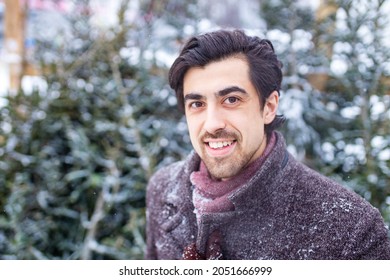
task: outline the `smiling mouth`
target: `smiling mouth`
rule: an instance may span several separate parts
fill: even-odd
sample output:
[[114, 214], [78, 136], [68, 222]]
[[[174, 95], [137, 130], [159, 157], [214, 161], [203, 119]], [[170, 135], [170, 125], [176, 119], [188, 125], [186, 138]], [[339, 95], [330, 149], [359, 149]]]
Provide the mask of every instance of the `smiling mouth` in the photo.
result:
[[204, 143], [206, 148], [206, 152], [209, 157], [214, 158], [223, 158], [227, 157], [232, 154], [235, 150], [237, 142], [237, 140], [225, 140], [217, 141], [219, 140], [213, 141], [205, 141]]
[[210, 148], [215, 149], [221, 149], [232, 145], [235, 141], [218, 141], [216, 142], [206, 142]]

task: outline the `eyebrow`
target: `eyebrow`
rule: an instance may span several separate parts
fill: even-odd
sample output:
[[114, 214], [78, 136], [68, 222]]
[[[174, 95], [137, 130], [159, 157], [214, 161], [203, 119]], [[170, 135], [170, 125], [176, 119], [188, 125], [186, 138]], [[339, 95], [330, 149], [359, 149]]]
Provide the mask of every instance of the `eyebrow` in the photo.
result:
[[[221, 97], [225, 96], [233, 92], [238, 92], [242, 93], [246, 95], [248, 94], [244, 89], [237, 86], [229, 86], [215, 93], [216, 96]], [[189, 100], [201, 100], [206, 98], [201, 94], [197, 93], [190, 93], [184, 96], [184, 102], [188, 101]]]
[[245, 94], [245, 95], [248, 94], [244, 89], [237, 86], [231, 86], [226, 88], [225, 88], [219, 91], [216, 95], [222, 97], [227, 95], [233, 92], [239, 92]]
[[196, 93], [190, 93], [184, 96], [184, 102], [188, 101], [189, 100], [200, 100], [204, 99], [204, 96], [200, 94]]

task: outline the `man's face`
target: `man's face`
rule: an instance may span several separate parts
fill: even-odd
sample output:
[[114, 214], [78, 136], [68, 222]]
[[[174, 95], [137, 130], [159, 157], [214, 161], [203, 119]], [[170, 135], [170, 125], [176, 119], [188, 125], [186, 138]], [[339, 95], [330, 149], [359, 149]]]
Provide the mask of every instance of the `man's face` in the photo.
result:
[[266, 145], [266, 139], [264, 125], [270, 123], [274, 119], [278, 103], [278, 96], [275, 91], [267, 100], [263, 110], [261, 109], [258, 95], [249, 77], [249, 66], [243, 58], [233, 57], [211, 63], [202, 68], [198, 67], [190, 68], [185, 75], [183, 89], [185, 111], [192, 145], [203, 161], [211, 175], [218, 179], [228, 179], [234, 176], [263, 153]]

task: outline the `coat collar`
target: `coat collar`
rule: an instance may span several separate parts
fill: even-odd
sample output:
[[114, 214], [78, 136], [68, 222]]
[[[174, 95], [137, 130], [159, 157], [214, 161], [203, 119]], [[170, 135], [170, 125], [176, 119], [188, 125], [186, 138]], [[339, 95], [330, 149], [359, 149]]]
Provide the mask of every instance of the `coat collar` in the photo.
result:
[[249, 207], [266, 201], [269, 196], [277, 190], [277, 186], [275, 186], [279, 174], [285, 167], [289, 159], [289, 154], [286, 149], [286, 145], [282, 133], [276, 132], [276, 142], [274, 148], [261, 167], [250, 180], [229, 197], [235, 206], [236, 211], [243, 211]]

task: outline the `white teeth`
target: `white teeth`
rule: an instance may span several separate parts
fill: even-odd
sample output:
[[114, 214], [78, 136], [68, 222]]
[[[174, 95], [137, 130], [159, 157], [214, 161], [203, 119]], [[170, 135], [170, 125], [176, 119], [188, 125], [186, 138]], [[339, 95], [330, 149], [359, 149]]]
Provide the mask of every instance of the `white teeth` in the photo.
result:
[[231, 145], [234, 142], [232, 141], [226, 141], [222, 142], [209, 142], [209, 146], [214, 149], [220, 148]]

